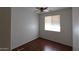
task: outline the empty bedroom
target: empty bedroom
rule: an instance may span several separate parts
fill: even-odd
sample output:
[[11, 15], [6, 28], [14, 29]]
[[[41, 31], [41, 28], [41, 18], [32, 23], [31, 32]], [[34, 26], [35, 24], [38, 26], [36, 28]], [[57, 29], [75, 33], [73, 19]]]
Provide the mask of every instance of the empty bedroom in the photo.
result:
[[1, 29], [0, 32], [1, 30], [0, 37], [1, 35], [0, 40], [1, 38], [0, 45], [0, 51], [77, 51], [78, 49], [78, 31], [79, 31], [77, 26], [79, 25], [78, 22], [79, 17], [78, 16], [79, 12], [79, 8], [71, 7], [5, 7], [7, 8], [3, 7], [4, 8], [0, 7], [0, 13], [1, 19], [0, 17], [0, 22], [1, 26], [0, 24]]

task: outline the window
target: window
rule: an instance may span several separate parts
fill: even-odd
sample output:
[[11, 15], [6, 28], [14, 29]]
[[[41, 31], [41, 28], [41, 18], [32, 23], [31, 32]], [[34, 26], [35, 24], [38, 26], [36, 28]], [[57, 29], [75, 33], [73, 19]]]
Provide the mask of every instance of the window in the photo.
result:
[[60, 15], [55, 15], [51, 16], [45, 16], [45, 30], [52, 31], [60, 32]]

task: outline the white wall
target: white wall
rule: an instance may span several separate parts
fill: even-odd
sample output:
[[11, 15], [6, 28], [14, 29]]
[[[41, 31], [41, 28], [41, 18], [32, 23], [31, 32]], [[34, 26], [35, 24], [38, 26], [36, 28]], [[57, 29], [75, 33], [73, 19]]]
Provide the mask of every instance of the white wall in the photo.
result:
[[[67, 45], [72, 46], [72, 8], [65, 8], [67, 9], [63, 9], [58, 11], [46, 13], [40, 15], [40, 37], [51, 40], [57, 42]], [[61, 22], [61, 32], [45, 31], [44, 28], [44, 17], [50, 15], [61, 15], [60, 24]]]
[[78, 51], [79, 51], [79, 7], [76, 7], [72, 8], [72, 10], [73, 14], [72, 12], [73, 19], [73, 50]]
[[12, 8], [11, 11], [11, 16], [12, 14], [11, 19], [11, 41], [12, 45], [11, 43], [11, 49], [15, 48], [30, 41], [37, 38], [38, 36], [38, 15], [34, 13], [36, 12], [33, 12], [36, 10], [32, 7], [28, 8], [30, 7], [23, 8], [23, 7], [18, 8], [20, 7], [17, 8]]

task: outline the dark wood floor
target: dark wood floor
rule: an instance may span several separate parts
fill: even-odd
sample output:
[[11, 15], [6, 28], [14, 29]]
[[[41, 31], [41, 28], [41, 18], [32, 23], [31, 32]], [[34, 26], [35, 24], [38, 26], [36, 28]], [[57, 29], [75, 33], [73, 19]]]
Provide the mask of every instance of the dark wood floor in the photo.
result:
[[36, 39], [32, 41], [21, 46], [14, 49], [12, 50], [15, 51], [72, 51], [72, 47], [68, 46], [55, 42], [48, 40], [40, 38], [39, 38], [37, 39]]

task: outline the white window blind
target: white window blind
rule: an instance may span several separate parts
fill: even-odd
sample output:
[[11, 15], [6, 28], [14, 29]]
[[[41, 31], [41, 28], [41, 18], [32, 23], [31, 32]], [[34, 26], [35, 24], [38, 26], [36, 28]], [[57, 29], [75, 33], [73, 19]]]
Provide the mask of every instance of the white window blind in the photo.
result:
[[52, 16], [45, 16], [45, 30], [53, 31], [60, 32], [60, 15], [56, 15]]

